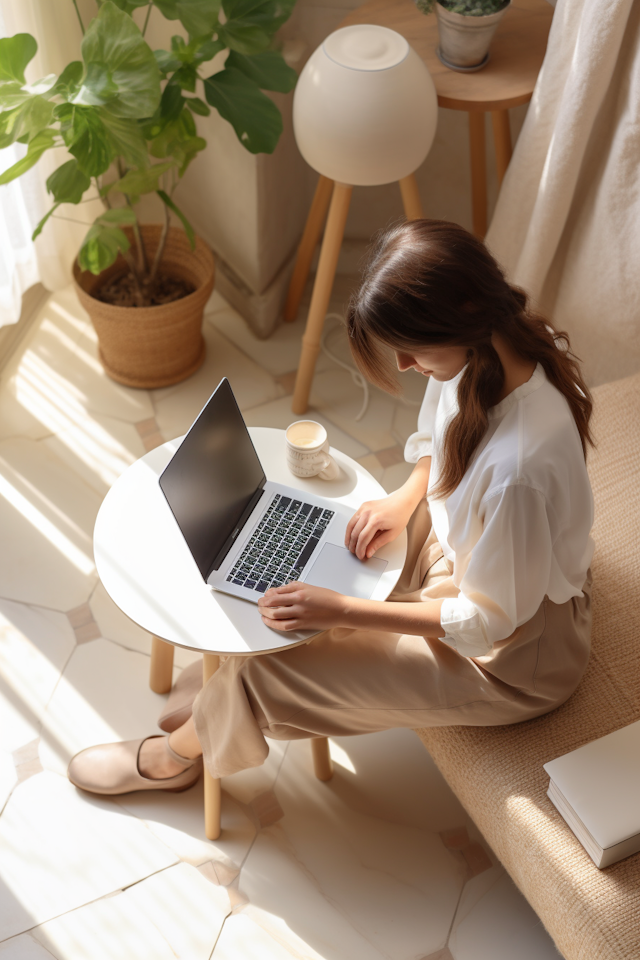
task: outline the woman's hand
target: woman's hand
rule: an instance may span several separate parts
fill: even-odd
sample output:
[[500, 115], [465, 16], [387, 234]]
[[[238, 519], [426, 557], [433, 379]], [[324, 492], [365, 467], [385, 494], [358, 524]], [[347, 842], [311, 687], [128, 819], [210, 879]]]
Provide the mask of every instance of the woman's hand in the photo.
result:
[[322, 630], [341, 625], [345, 598], [337, 592], [296, 581], [277, 588], [271, 588], [258, 600], [258, 607], [264, 623], [273, 629], [284, 632], [299, 630], [317, 629]]
[[345, 533], [345, 546], [361, 560], [367, 559], [374, 555], [379, 548], [392, 541], [405, 529], [416, 505], [413, 499], [405, 496], [401, 489], [383, 499], [366, 502], [362, 505], [350, 520]]

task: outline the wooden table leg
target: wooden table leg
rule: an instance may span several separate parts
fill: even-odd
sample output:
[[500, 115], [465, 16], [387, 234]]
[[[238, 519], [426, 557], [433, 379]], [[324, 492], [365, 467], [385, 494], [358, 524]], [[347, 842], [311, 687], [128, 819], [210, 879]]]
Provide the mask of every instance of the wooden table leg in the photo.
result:
[[510, 161], [512, 154], [512, 145], [508, 109], [492, 111], [492, 119], [495, 149], [497, 174], [499, 186], [501, 185]]
[[417, 182], [414, 173], [401, 179], [399, 183], [406, 220], [419, 219], [424, 216]]
[[485, 122], [485, 114], [481, 112], [469, 112], [469, 128], [470, 150], [472, 205], [472, 213], [473, 231], [480, 240], [484, 238], [487, 228], [487, 196], [486, 173]]
[[327, 781], [331, 779], [333, 775], [333, 764], [330, 756], [329, 743], [328, 738], [315, 738], [311, 740], [312, 753], [315, 776], [322, 781]]
[[298, 415], [306, 413], [325, 317], [330, 299], [353, 187], [335, 182], [334, 186], [308, 317], [305, 332], [302, 341], [301, 357], [296, 378], [292, 406], [292, 411]]
[[170, 692], [172, 686], [173, 672], [174, 648], [173, 644], [167, 642], [156, 636], [152, 636], [152, 647], [150, 669], [150, 687], [153, 692], [161, 694]]
[[312, 259], [322, 231], [331, 199], [333, 188], [333, 181], [326, 177], [320, 175], [318, 183], [299, 246], [295, 265], [283, 314], [284, 322], [293, 322], [296, 318], [300, 302], [309, 273]]
[[[221, 784], [220, 779], [216, 779], [211, 776], [205, 766], [204, 771], [204, 807], [205, 833], [208, 839], [215, 840], [219, 838], [221, 831]], [[203, 685], [207, 683], [211, 676], [215, 673], [219, 666], [219, 655], [205, 653], [203, 657]]]

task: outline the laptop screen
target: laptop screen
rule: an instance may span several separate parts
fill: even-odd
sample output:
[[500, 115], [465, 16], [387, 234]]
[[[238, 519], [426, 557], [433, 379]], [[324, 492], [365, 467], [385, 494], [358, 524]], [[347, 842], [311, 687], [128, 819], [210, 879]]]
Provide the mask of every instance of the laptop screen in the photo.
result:
[[220, 551], [232, 537], [243, 514], [258, 491], [267, 480], [228, 381], [225, 377], [213, 393], [159, 479], [159, 483], [202, 576], [206, 580]]

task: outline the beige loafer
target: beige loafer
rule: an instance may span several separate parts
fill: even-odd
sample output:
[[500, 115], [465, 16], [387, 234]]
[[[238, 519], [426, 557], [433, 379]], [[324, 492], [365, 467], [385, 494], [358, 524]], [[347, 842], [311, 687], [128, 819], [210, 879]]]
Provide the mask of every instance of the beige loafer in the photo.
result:
[[171, 691], [166, 704], [158, 720], [158, 726], [166, 732], [171, 733], [186, 722], [192, 714], [193, 704], [203, 685], [203, 675], [202, 658], [182, 670]]
[[167, 742], [166, 747], [171, 757], [186, 769], [174, 777], [163, 779], [152, 779], [144, 777], [139, 770], [138, 761], [141, 745], [150, 737], [137, 740], [98, 745], [87, 748], [73, 757], [68, 768], [68, 778], [76, 786], [88, 792], [105, 795], [117, 795], [142, 790], [161, 790], [173, 792], [180, 792], [193, 786], [199, 778], [202, 771], [202, 757], [193, 760], [182, 757], [173, 750]]

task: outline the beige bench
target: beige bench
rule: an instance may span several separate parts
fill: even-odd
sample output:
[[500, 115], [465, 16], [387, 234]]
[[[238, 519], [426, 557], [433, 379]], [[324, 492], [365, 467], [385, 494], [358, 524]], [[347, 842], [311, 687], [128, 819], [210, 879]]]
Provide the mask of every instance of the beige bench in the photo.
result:
[[424, 729], [417, 732], [443, 774], [523, 894], [534, 908], [566, 960], [640, 960], [640, 853], [602, 871], [597, 869], [546, 796], [548, 781], [542, 764], [640, 718], [640, 375], [596, 388], [593, 426], [597, 444], [587, 460], [595, 497], [593, 617], [592, 654], [587, 671], [576, 693], [562, 707], [541, 718], [506, 727], [457, 727]]

